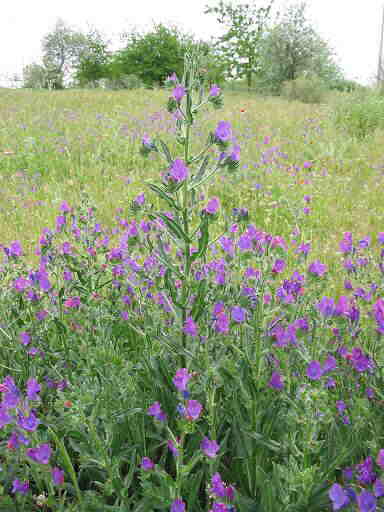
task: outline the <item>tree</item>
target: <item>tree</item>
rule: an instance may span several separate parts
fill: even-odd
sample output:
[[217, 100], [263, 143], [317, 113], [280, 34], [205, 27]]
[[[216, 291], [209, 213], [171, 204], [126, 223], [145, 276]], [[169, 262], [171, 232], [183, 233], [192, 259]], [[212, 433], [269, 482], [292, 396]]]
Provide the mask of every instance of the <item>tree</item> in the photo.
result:
[[92, 28], [86, 36], [87, 40], [87, 46], [80, 55], [79, 60], [76, 66], [75, 78], [78, 82], [80, 86], [91, 85], [96, 86], [99, 80], [105, 78], [109, 78], [109, 70], [108, 66], [111, 58], [111, 54], [108, 50], [109, 41], [105, 41], [98, 29]]
[[261, 68], [261, 64], [260, 43], [261, 43], [274, 0], [268, 0], [266, 7], [258, 7], [253, 3], [248, 3], [236, 5], [220, 0], [218, 4], [212, 7], [206, 6], [205, 13], [215, 14], [219, 23], [225, 26], [227, 30], [224, 35], [218, 38], [218, 45], [228, 65], [228, 72], [230, 76], [241, 78], [245, 77], [247, 81], [248, 89], [252, 87], [253, 75], [259, 73]]
[[71, 28], [63, 20], [58, 19], [52, 32], [48, 33], [43, 39], [42, 43], [43, 59], [43, 63], [48, 75], [48, 80], [52, 88], [59, 89], [64, 87], [64, 83], [73, 70], [78, 64], [82, 56], [85, 55], [89, 46], [89, 40], [86, 35]]
[[29, 88], [36, 89], [47, 88], [47, 82], [48, 76], [46, 68], [42, 65], [38, 64], [34, 62], [24, 67], [22, 72], [23, 76], [23, 80], [22, 80], [24, 88]]
[[334, 60], [332, 51], [329, 46], [317, 33], [307, 18], [306, 13], [306, 4], [302, 2], [288, 7], [277, 24], [269, 31], [263, 41], [262, 50], [263, 57], [262, 81], [274, 92], [279, 92], [283, 83], [297, 78], [305, 72], [316, 73], [323, 82], [330, 83], [341, 78], [342, 74]]
[[150, 87], [161, 84], [173, 71], [181, 77], [183, 70], [183, 65], [185, 50], [191, 42], [191, 37], [181, 33], [176, 27], [169, 27], [160, 23], [154, 25], [151, 31], [144, 34], [134, 31], [123, 35], [127, 42], [126, 47], [119, 51], [114, 57], [111, 66], [114, 74], [129, 75], [136, 75], [145, 85]]

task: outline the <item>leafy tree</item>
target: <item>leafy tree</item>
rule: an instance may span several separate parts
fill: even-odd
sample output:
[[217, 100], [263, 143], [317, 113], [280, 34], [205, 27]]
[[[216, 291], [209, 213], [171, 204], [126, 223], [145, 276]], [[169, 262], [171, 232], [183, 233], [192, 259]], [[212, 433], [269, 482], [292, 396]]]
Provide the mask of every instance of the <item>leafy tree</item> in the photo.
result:
[[53, 30], [44, 37], [42, 42], [43, 62], [48, 74], [48, 80], [53, 88], [59, 89], [64, 87], [64, 82], [71, 72], [77, 65], [83, 55], [85, 55], [89, 47], [89, 38], [84, 34], [75, 30], [67, 25], [63, 20], [58, 19]]
[[47, 88], [47, 84], [48, 76], [47, 69], [42, 65], [35, 63], [33, 63], [28, 65], [23, 68], [23, 87], [26, 88], [38, 89], [39, 88]]
[[205, 13], [215, 14], [219, 23], [225, 26], [227, 30], [224, 35], [218, 38], [218, 45], [227, 63], [228, 69], [228, 73], [231, 77], [246, 78], [248, 89], [252, 88], [253, 75], [259, 73], [261, 68], [261, 61], [260, 44], [262, 40], [274, 0], [268, 0], [267, 6], [259, 7], [254, 3], [248, 3], [236, 5], [220, 0], [218, 4], [212, 7], [206, 6]]
[[191, 41], [191, 37], [183, 34], [175, 27], [169, 27], [160, 23], [154, 25], [151, 31], [144, 34], [134, 31], [124, 35], [127, 42], [126, 47], [119, 51], [114, 57], [111, 67], [115, 76], [119, 74], [124, 75], [135, 75], [142, 80], [145, 85], [151, 87], [162, 83], [174, 71], [181, 77], [183, 70], [183, 63], [185, 51]]
[[269, 31], [263, 41], [263, 60], [262, 81], [274, 92], [279, 92], [283, 83], [290, 80], [294, 80], [306, 72], [316, 73], [318, 77], [326, 83], [340, 79], [343, 75], [334, 60], [332, 51], [327, 43], [317, 33], [307, 18], [306, 13], [306, 4], [302, 2], [288, 7], [277, 24]]
[[96, 86], [99, 80], [105, 78], [109, 77], [109, 66], [111, 55], [108, 49], [109, 42], [105, 41], [100, 32], [96, 29], [91, 29], [86, 36], [87, 40], [87, 44], [80, 56], [75, 74], [75, 78], [78, 82], [80, 86], [91, 85]]

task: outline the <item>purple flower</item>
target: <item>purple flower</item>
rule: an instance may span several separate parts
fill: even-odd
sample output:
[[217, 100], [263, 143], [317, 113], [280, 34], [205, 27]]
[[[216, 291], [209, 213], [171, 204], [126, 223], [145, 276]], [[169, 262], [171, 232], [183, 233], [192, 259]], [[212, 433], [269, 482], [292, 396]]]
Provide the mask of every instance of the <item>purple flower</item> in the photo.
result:
[[67, 308], [72, 308], [74, 309], [79, 307], [81, 303], [80, 297], [78, 296], [72, 296], [74, 297], [70, 297], [64, 301], [64, 306], [69, 307]]
[[336, 407], [339, 412], [343, 412], [347, 407], [344, 401], [340, 400], [336, 402]]
[[150, 406], [147, 410], [147, 414], [156, 418], [157, 420], [162, 421], [166, 421], [167, 417], [165, 413], [161, 410], [160, 402], [156, 402]]
[[285, 261], [281, 259], [277, 259], [274, 264], [272, 268], [272, 273], [275, 274], [283, 272], [286, 266], [286, 265]]
[[35, 448], [31, 448], [27, 450], [27, 456], [29, 457], [36, 462], [45, 465], [49, 463], [50, 455], [51, 457], [52, 450], [49, 444], [48, 443], [44, 443]]
[[21, 398], [21, 394], [12, 377], [8, 376], [5, 378], [0, 386], [0, 390], [4, 393], [2, 405], [10, 409], [16, 407], [19, 403]]
[[7, 411], [6, 407], [2, 404], [0, 404], [0, 429], [2, 429], [5, 425], [10, 424], [13, 422], [13, 417], [7, 413]]
[[37, 380], [33, 378], [29, 378], [27, 382], [27, 396], [29, 400], [39, 400], [40, 398], [38, 394], [40, 392], [41, 388], [41, 387]]
[[65, 281], [69, 281], [73, 280], [73, 275], [71, 271], [67, 270], [66, 269], [63, 273], [63, 277]]
[[243, 234], [239, 239], [237, 244], [239, 248], [242, 252], [248, 251], [252, 249], [252, 240], [247, 234]]
[[323, 365], [322, 371], [323, 373], [324, 374], [335, 369], [337, 366], [337, 362], [336, 358], [331, 355], [329, 355], [325, 361]]
[[215, 132], [215, 138], [222, 142], [226, 142], [230, 140], [232, 137], [232, 132], [231, 123], [227, 121], [220, 121], [217, 126]]
[[134, 200], [134, 202], [141, 206], [144, 205], [145, 201], [145, 195], [144, 193], [140, 193]]
[[380, 244], [384, 244], [384, 232], [380, 232], [379, 234], [378, 232], [378, 241]]
[[230, 512], [228, 511], [233, 509], [228, 508], [226, 504], [218, 502], [214, 502], [213, 504], [213, 508], [208, 511], [211, 512]]
[[374, 494], [376, 497], [380, 497], [384, 496], [384, 484], [382, 480], [378, 479], [376, 479], [373, 485]]
[[185, 410], [185, 415], [187, 419], [191, 421], [196, 420], [198, 419], [201, 413], [203, 408], [201, 404], [196, 400], [187, 400]]
[[359, 483], [366, 484], [370, 484], [374, 482], [376, 478], [376, 474], [373, 467], [373, 459], [369, 456], [360, 464], [356, 465], [356, 476]]
[[226, 498], [226, 497], [231, 500], [232, 500], [234, 496], [234, 492], [233, 487], [229, 486], [230, 487], [226, 487], [223, 482], [219, 473], [217, 472], [212, 476], [211, 481], [211, 485], [210, 490], [212, 494], [219, 498]]
[[333, 298], [329, 298], [325, 296], [324, 296], [319, 303], [315, 306], [317, 310], [321, 313], [322, 316], [327, 317], [331, 316], [334, 314], [335, 310], [335, 302]]
[[342, 472], [343, 478], [348, 481], [351, 481], [353, 478], [353, 467], [347, 467], [349, 468], [345, 468]]
[[26, 495], [29, 490], [29, 480], [22, 482], [18, 479], [15, 479], [13, 482], [12, 491], [10, 491], [14, 494], [18, 493], [24, 495]]
[[11, 242], [9, 249], [9, 255], [14, 257], [18, 257], [22, 256], [22, 248], [20, 243], [17, 239], [16, 241]]
[[179, 455], [179, 451], [177, 447], [173, 441], [172, 440], [168, 440], [167, 444], [168, 448], [175, 457], [178, 457]]
[[170, 512], [185, 512], [186, 508], [185, 502], [181, 499], [180, 498], [176, 498], [173, 502], [171, 506]]
[[185, 181], [188, 176], [188, 169], [185, 164], [185, 162], [181, 159], [176, 159], [172, 164], [169, 171], [171, 178], [176, 182], [180, 182]]
[[44, 320], [47, 316], [49, 311], [43, 310], [40, 311], [36, 312], [35, 317], [36, 315], [36, 319], [40, 321]]
[[220, 245], [223, 250], [224, 251], [231, 256], [233, 256], [234, 252], [233, 244], [233, 240], [227, 237], [223, 236], [219, 238], [219, 241]]
[[30, 441], [24, 436], [20, 433], [15, 431], [13, 431], [9, 439], [8, 438], [7, 447], [9, 449], [16, 449], [21, 445], [19, 444], [23, 444], [26, 446], [28, 445]]
[[166, 81], [176, 82], [177, 80], [177, 76], [175, 72], [174, 71], [171, 75], [166, 78]]
[[145, 146], [151, 146], [152, 142], [150, 137], [149, 135], [145, 133], [142, 138], [142, 144]]
[[320, 277], [324, 275], [327, 271], [328, 269], [326, 265], [321, 263], [321, 262], [317, 260], [315, 261], [309, 265], [308, 270], [308, 272], [315, 275]]
[[141, 463], [141, 468], [145, 471], [149, 471], [153, 469], [154, 468], [154, 464], [152, 460], [148, 457], [143, 457]]
[[232, 150], [232, 151], [229, 156], [232, 161], [237, 162], [240, 160], [240, 152], [241, 150], [240, 145], [235, 145]]
[[205, 212], [211, 215], [215, 215], [220, 207], [220, 202], [218, 198], [217, 197], [213, 197], [208, 201], [207, 205], [204, 209]]
[[54, 485], [59, 486], [64, 484], [64, 471], [57, 467], [53, 467], [51, 471], [52, 478]]
[[374, 512], [376, 509], [376, 499], [374, 495], [367, 491], [363, 491], [360, 495], [357, 496], [357, 501], [359, 508], [360, 512]]
[[60, 211], [65, 212], [63, 213], [68, 213], [72, 210], [71, 209], [67, 201], [62, 201], [61, 205], [60, 206]]
[[243, 323], [246, 319], [247, 310], [243, 308], [239, 306], [234, 306], [231, 310], [231, 316], [233, 321], [237, 323]]
[[315, 360], [309, 363], [306, 373], [308, 378], [312, 380], [319, 380], [323, 374], [323, 371], [319, 362]]
[[366, 236], [358, 242], [359, 247], [362, 248], [368, 248], [370, 244], [371, 239], [370, 236]]
[[268, 384], [269, 387], [279, 390], [283, 389], [284, 385], [282, 378], [282, 376], [277, 372], [273, 372], [270, 380]]
[[209, 94], [210, 97], [216, 97], [220, 95], [221, 91], [220, 87], [214, 84], [210, 89]]
[[188, 382], [191, 378], [193, 374], [190, 374], [186, 368], [181, 368], [176, 371], [176, 374], [173, 380], [173, 383], [178, 390], [181, 391], [185, 391], [187, 388]]
[[210, 458], [214, 458], [219, 450], [221, 448], [215, 440], [210, 440], [206, 437], [205, 436], [200, 445], [201, 450], [205, 453], [206, 456]]
[[22, 277], [20, 277], [13, 281], [12, 285], [14, 289], [20, 292], [24, 291], [27, 287], [28, 288], [31, 284], [30, 280], [26, 279]]
[[173, 98], [179, 103], [184, 96], [186, 95], [186, 91], [184, 87], [182, 85], [178, 85], [173, 89], [172, 94]]
[[377, 456], [376, 462], [378, 466], [382, 469], [384, 469], [384, 449], [380, 449]]
[[349, 503], [349, 499], [347, 494], [346, 492], [341, 485], [340, 485], [336, 483], [334, 484], [333, 484], [328, 493], [331, 500], [332, 502], [334, 512], [335, 511], [339, 510], [345, 506]]
[[196, 337], [198, 334], [198, 327], [196, 323], [194, 321], [192, 317], [187, 317], [187, 319], [185, 321], [183, 328], [183, 332], [188, 335], [192, 337]]
[[352, 233], [348, 232], [345, 232], [343, 238], [340, 243], [339, 246], [342, 253], [345, 254], [352, 252], [353, 244], [352, 237]]
[[215, 320], [215, 331], [222, 334], [228, 334], [229, 332], [229, 319], [227, 315], [223, 312], [217, 314]]

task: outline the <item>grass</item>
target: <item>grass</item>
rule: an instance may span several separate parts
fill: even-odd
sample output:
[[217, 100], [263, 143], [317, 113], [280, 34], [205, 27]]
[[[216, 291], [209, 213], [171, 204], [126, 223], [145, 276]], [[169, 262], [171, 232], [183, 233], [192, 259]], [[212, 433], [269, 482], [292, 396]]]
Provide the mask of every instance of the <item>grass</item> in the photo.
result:
[[[0, 199], [0, 239], [4, 244], [19, 238], [32, 256], [32, 247], [43, 227], [53, 222], [57, 205], [64, 198], [78, 199], [80, 190], [85, 189], [96, 203], [101, 220], [110, 224], [118, 207], [126, 209], [129, 202], [142, 188], [143, 180], [159, 175], [159, 161], [143, 161], [137, 153], [143, 132], [171, 135], [172, 123], [169, 115], [160, 107], [167, 93], [160, 91], [127, 91], [117, 92], [95, 91], [63, 91], [59, 92], [2, 90], [1, 94], [0, 131], [0, 178], [3, 183]], [[332, 124], [332, 108], [326, 105], [318, 106], [290, 103], [278, 98], [268, 99], [227, 94], [224, 110], [206, 114], [199, 128], [204, 135], [207, 126], [215, 120], [230, 118], [243, 148], [241, 170], [233, 185], [226, 180], [210, 185], [209, 193], [217, 193], [225, 204], [247, 206], [256, 225], [287, 237], [294, 223], [300, 222], [305, 239], [317, 239], [316, 254], [331, 265], [336, 244], [343, 232], [353, 229], [358, 236], [379, 230], [382, 225], [381, 193], [383, 157], [381, 150], [384, 132], [376, 132], [364, 140], [354, 139]], [[303, 221], [297, 217], [306, 194], [313, 196], [312, 213]], [[262, 192], [256, 192], [253, 187], [257, 182], [263, 186]], [[314, 165], [307, 171], [302, 167], [307, 160]], [[262, 143], [269, 136], [269, 144]]]

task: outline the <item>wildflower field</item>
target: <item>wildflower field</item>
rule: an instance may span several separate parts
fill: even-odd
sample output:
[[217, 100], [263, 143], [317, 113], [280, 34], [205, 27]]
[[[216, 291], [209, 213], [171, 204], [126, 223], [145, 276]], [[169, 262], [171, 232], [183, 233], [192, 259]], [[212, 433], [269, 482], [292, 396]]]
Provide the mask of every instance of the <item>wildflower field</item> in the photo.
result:
[[384, 510], [384, 401], [383, 378], [384, 293], [384, 211], [383, 207], [384, 133], [377, 130], [364, 137], [355, 137], [335, 122], [334, 109], [339, 97], [319, 106], [224, 92], [218, 86], [202, 87], [196, 60], [188, 56], [184, 77], [169, 76], [168, 89], [109, 92], [100, 90], [37, 91], [0, 89], [0, 511], [125, 512], [322, 512], [337, 510], [370, 512]]

